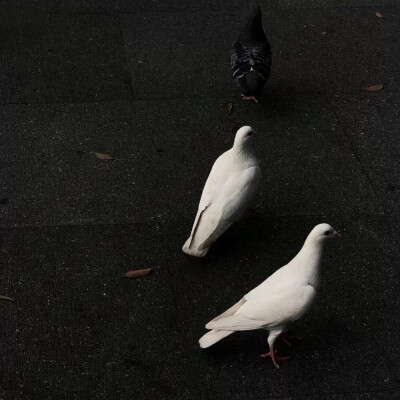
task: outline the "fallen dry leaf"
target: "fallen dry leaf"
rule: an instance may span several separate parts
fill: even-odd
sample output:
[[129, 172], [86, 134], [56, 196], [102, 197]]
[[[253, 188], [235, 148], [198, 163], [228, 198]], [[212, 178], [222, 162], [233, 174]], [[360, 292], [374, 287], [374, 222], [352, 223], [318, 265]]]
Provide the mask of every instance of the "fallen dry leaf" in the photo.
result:
[[363, 90], [366, 91], [371, 92], [375, 92], [379, 91], [383, 89], [383, 85], [381, 84], [376, 84], [374, 85], [367, 85], [363, 87]]
[[229, 113], [231, 112], [233, 107], [233, 103], [231, 102], [230, 102], [223, 104], [223, 106], [224, 110], [228, 112]]
[[130, 279], [132, 279], [144, 277], [148, 275], [152, 269], [153, 268], [147, 268], [149, 269], [134, 270], [126, 272], [127, 273], [123, 276]]
[[5, 300], [13, 302], [15, 301], [14, 299], [7, 296], [0, 296], [0, 300]]
[[380, 18], [384, 18], [383, 14], [379, 13], [381, 12], [376, 12], [376, 17]]
[[96, 152], [95, 154], [97, 158], [99, 158], [101, 160], [109, 161], [114, 160], [113, 156], [109, 154], [102, 153], [98, 153]]

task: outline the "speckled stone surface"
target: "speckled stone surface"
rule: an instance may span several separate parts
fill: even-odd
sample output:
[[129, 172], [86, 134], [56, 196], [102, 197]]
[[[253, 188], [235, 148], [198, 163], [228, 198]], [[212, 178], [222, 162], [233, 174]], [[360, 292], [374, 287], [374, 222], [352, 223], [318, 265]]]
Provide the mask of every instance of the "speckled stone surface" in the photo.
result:
[[[241, 104], [229, 73], [229, 50], [247, 6], [255, 1], [125, 0], [53, 1], [47, 0], [0, 2], [0, 294], [12, 297], [15, 303], [0, 299], [0, 399], [7, 400], [176, 400], [383, 400], [400, 398], [398, 283], [400, 279], [399, 216], [400, 183], [399, 110], [399, 2], [368, 0], [319, 1], [283, 0], [261, 1], [265, 29], [273, 49], [272, 73], [259, 104]], [[302, 339], [289, 348], [279, 347], [280, 354], [292, 356], [277, 369], [258, 356], [266, 350], [266, 332], [238, 332], [205, 351], [197, 346], [205, 324], [294, 257], [310, 229], [319, 222], [328, 222], [343, 234], [342, 240], [328, 243], [322, 266], [322, 285], [317, 303], [310, 313], [292, 328]], [[216, 157], [231, 146], [237, 127], [252, 124], [263, 177], [254, 212], [250, 212], [218, 241], [205, 259], [187, 257], [180, 249], [189, 234], [205, 180]], [[148, 277], [138, 280], [123, 279], [126, 270], [154, 268]], [[366, 93], [361, 89], [365, 84], [384, 84], [382, 92]], [[95, 152], [112, 154], [114, 161], [99, 161]], [[233, 103], [228, 113], [226, 103]]]
[[15, 5], [17, 12], [2, 13], [1, 23], [3, 32], [0, 39], [1, 52], [0, 57], [0, 103], [33, 102], [50, 102], [89, 101], [131, 99], [132, 93], [128, 69], [117, 16], [106, 15], [37, 13], [34, 6], [31, 12], [20, 13]]

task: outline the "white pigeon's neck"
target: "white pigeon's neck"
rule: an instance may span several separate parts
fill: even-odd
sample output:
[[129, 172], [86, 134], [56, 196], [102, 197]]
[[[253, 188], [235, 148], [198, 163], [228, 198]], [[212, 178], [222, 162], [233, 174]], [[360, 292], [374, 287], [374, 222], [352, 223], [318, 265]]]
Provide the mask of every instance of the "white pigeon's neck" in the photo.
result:
[[323, 251], [323, 242], [315, 239], [307, 238], [302, 248], [293, 260], [295, 265], [297, 265], [304, 269], [304, 276], [308, 284], [314, 287], [318, 287], [319, 275], [319, 268], [322, 257]]
[[233, 151], [235, 155], [235, 159], [239, 162], [245, 162], [249, 160], [253, 160], [256, 158], [255, 153], [253, 147], [249, 144], [247, 145], [238, 145], [233, 147]]

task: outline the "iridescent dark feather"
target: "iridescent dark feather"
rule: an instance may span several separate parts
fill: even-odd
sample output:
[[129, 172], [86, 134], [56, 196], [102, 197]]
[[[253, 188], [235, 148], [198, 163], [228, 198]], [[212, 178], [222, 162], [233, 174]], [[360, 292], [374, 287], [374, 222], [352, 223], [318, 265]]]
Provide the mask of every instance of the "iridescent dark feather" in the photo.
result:
[[241, 89], [241, 94], [245, 96], [258, 96], [269, 77], [271, 68], [271, 47], [265, 35], [262, 24], [262, 18], [261, 11], [259, 6], [253, 6], [247, 19], [244, 28], [233, 44], [231, 58], [231, 67], [232, 75]]

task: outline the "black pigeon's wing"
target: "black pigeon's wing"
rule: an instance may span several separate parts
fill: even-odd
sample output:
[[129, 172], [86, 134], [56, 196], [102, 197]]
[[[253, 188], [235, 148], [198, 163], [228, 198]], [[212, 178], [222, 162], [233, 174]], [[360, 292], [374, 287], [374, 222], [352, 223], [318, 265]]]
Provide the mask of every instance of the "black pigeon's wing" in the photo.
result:
[[271, 50], [268, 42], [263, 44], [251, 45], [240, 43], [239, 41], [235, 41], [233, 45], [234, 50], [231, 56], [231, 69], [233, 78], [238, 79], [242, 77], [252, 70], [253, 70], [265, 81], [267, 80], [270, 74], [271, 66]]

